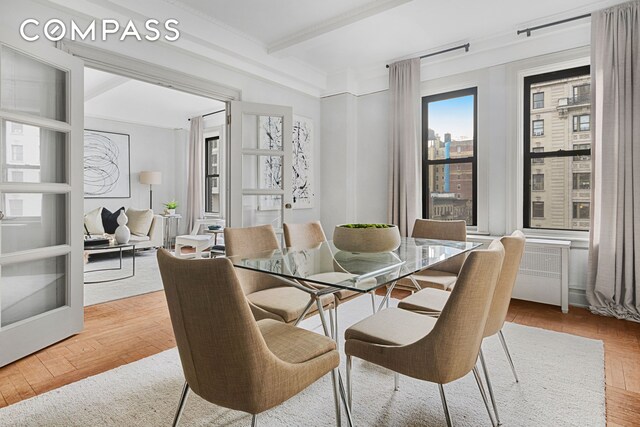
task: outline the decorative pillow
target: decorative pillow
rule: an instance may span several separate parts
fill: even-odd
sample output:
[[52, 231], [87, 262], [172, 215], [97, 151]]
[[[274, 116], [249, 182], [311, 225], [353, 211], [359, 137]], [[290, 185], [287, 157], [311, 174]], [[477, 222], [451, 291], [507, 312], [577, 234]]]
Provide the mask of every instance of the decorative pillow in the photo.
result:
[[114, 234], [116, 229], [118, 226], [117, 219], [120, 214], [120, 211], [124, 211], [125, 209], [123, 206], [114, 212], [110, 212], [108, 209], [104, 208], [102, 210], [102, 222], [105, 232], [109, 234]]
[[101, 216], [102, 207], [98, 207], [84, 215], [84, 222], [85, 228], [84, 232], [92, 234], [101, 235], [105, 233]]
[[151, 227], [154, 216], [152, 209], [140, 210], [129, 208], [126, 212], [128, 219], [127, 225], [133, 235], [140, 236], [147, 236]]

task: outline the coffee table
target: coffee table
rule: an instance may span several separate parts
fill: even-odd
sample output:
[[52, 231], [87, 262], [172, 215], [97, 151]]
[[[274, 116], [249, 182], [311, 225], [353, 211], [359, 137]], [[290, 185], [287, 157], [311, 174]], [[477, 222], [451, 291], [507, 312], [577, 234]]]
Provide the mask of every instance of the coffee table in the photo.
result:
[[135, 248], [136, 244], [132, 242], [121, 244], [114, 243], [84, 247], [84, 251], [89, 252], [108, 249], [119, 249], [119, 267], [96, 269], [84, 271], [85, 276], [89, 273], [93, 273], [102, 271], [123, 270], [123, 251], [130, 249], [132, 252], [132, 270], [131, 274], [119, 277], [109, 279], [89, 281], [85, 280], [84, 284], [92, 284], [109, 282], [122, 280], [136, 276], [135, 275], [135, 259], [136, 255]]

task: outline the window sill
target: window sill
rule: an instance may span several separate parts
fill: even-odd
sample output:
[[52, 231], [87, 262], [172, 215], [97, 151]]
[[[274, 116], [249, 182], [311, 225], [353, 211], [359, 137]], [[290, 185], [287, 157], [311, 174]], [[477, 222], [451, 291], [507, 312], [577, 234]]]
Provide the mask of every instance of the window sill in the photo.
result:
[[579, 248], [588, 249], [589, 243], [589, 231], [549, 230], [540, 230], [528, 228], [529, 229], [523, 229], [523, 232], [527, 238], [531, 238], [549, 240], [560, 240], [571, 241], [571, 248]]

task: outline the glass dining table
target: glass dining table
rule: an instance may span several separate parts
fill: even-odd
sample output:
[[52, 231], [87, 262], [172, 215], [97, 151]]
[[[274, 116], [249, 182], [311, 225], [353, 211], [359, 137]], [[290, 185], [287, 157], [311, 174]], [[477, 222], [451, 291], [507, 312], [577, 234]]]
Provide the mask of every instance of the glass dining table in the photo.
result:
[[[311, 299], [295, 323], [297, 324], [305, 318], [311, 308], [315, 303], [326, 336], [338, 341], [337, 317], [331, 328], [326, 323], [323, 306], [322, 297], [333, 294], [344, 289], [364, 293], [374, 292], [380, 288], [386, 287], [386, 293], [378, 308], [382, 309], [388, 302], [395, 285], [400, 279], [407, 278], [412, 281], [418, 291], [421, 287], [411, 276], [415, 273], [435, 266], [447, 260], [464, 254], [479, 247], [479, 243], [442, 240], [411, 238], [401, 238], [401, 244], [395, 251], [379, 253], [355, 253], [342, 251], [335, 247], [332, 241], [326, 241], [315, 247], [303, 248], [294, 247], [245, 255], [228, 257], [235, 267], [254, 271], [278, 277], [281, 281], [308, 293]], [[345, 403], [349, 425], [352, 425], [351, 414]], [[339, 374], [340, 391], [344, 400], [344, 388]]]
[[314, 303], [317, 305], [326, 335], [331, 336], [325, 321], [320, 298], [325, 295], [332, 294], [344, 289], [364, 293], [372, 292], [386, 286], [386, 294], [380, 304], [379, 309], [387, 302], [397, 281], [404, 278], [411, 280], [419, 291], [420, 285], [410, 276], [425, 269], [432, 268], [447, 260], [464, 254], [480, 246], [479, 243], [402, 237], [400, 246], [395, 251], [379, 253], [355, 253], [342, 251], [335, 247], [332, 241], [326, 241], [316, 247], [302, 248], [293, 247], [247, 255], [228, 257], [235, 267], [263, 273], [278, 277], [283, 281], [310, 294], [312, 298], [306, 309], [299, 318], [296, 324], [306, 316]]

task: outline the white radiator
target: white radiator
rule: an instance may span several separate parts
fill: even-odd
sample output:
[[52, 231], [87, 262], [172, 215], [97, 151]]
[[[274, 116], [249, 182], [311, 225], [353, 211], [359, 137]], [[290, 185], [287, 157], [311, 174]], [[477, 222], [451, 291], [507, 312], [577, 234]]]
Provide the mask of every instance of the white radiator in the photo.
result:
[[[513, 294], [513, 298], [560, 306], [564, 313], [568, 312], [569, 278], [568, 269], [570, 241], [532, 238], [527, 238], [525, 248]], [[486, 236], [468, 236], [468, 240], [486, 243], [494, 238]]]

